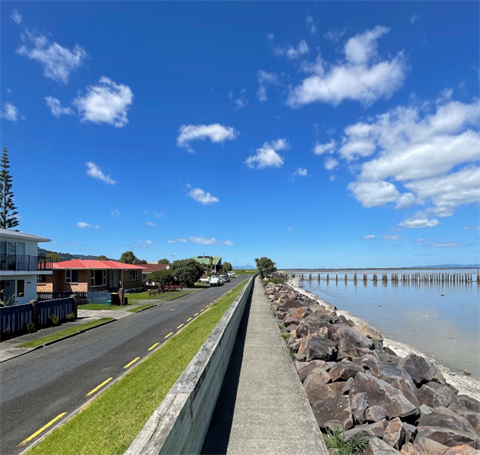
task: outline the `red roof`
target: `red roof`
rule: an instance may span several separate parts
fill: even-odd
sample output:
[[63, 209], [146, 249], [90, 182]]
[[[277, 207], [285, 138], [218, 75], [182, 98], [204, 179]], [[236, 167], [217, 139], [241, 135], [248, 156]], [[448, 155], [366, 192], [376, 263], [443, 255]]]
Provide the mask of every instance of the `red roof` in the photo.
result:
[[164, 270], [170, 267], [170, 264], [143, 264], [144, 269], [144, 273], [149, 273], [154, 272], [160, 270]]
[[118, 270], [136, 269], [143, 270], [144, 266], [129, 264], [113, 261], [88, 260], [78, 259], [73, 260], [65, 261], [53, 263], [53, 268], [56, 269], [120, 269]]

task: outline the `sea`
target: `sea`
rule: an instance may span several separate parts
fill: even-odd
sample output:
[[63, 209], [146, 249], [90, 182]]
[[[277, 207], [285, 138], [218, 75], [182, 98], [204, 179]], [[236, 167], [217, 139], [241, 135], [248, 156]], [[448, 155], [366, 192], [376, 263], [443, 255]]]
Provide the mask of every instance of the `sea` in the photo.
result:
[[[471, 377], [480, 381], [480, 290], [476, 280], [478, 269], [452, 269], [448, 270], [430, 269], [367, 269], [347, 269], [328, 270], [330, 280], [326, 280], [326, 269], [320, 272], [321, 280], [317, 279], [318, 270], [285, 270], [287, 274], [303, 273], [306, 279], [312, 273], [312, 280], [299, 281], [299, 287], [312, 292], [328, 303], [336, 305], [338, 309], [347, 311], [369, 322], [383, 333], [385, 337], [401, 342], [432, 357], [454, 372], [461, 374], [466, 370], [471, 373]], [[390, 278], [386, 284], [380, 281], [383, 273], [391, 274], [424, 273], [473, 273], [473, 282], [463, 283], [391, 283]], [[377, 274], [379, 280], [376, 284], [372, 280], [372, 274]], [[368, 280], [363, 282], [363, 273], [368, 273]], [[353, 282], [353, 275], [357, 271], [357, 282]], [[345, 273], [348, 273], [348, 282], [344, 280]], [[338, 283], [334, 278], [337, 273], [339, 277]]]

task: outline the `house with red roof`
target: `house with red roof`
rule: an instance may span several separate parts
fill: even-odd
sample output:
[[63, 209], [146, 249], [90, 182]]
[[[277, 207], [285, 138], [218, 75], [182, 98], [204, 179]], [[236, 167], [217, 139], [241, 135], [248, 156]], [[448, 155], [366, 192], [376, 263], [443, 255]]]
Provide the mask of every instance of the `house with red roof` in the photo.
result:
[[160, 270], [166, 270], [170, 269], [171, 264], [159, 264], [155, 263], [151, 264], [150, 263], [148, 264], [142, 264], [143, 269], [142, 273], [143, 277], [143, 283], [147, 285], [155, 285], [155, 283], [150, 280], [150, 277], [151, 273]]
[[37, 284], [37, 292], [74, 292], [107, 291], [117, 290], [122, 287], [128, 291], [141, 290], [143, 286], [142, 282], [144, 265], [136, 265], [107, 260], [108, 261], [75, 259], [73, 260], [58, 262], [52, 264], [53, 274], [49, 275], [40, 275]]

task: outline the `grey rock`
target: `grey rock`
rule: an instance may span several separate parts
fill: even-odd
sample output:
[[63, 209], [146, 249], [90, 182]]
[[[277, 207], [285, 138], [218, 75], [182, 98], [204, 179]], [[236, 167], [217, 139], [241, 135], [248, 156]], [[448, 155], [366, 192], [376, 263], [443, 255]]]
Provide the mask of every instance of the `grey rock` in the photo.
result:
[[338, 341], [340, 350], [345, 350], [344, 347], [347, 348], [351, 345], [358, 347], [365, 348], [372, 348], [373, 344], [371, 340], [347, 324], [339, 324], [332, 327], [333, 337], [335, 341]]
[[321, 337], [313, 337], [307, 341], [306, 347], [307, 361], [317, 359], [324, 360], [328, 361], [335, 357], [336, 349], [336, 345], [333, 341], [325, 339]]
[[384, 346], [384, 352], [389, 355], [396, 356], [396, 354], [391, 348], [387, 347]]
[[441, 407], [434, 408], [430, 414], [421, 415], [417, 423], [418, 426], [438, 427], [443, 427], [455, 430], [469, 432], [473, 434], [475, 431], [468, 420], [464, 417], [443, 406]]
[[399, 361], [399, 365], [404, 367], [410, 375], [417, 386], [419, 386], [427, 382], [432, 381], [437, 373], [437, 370], [435, 366], [424, 358], [415, 354], [411, 354]]
[[461, 446], [456, 446], [448, 449], [443, 455], [478, 455], [479, 451], [474, 449], [471, 447], [467, 445], [459, 445]]
[[432, 440], [447, 447], [453, 447], [459, 445], [465, 444], [475, 448], [477, 447], [477, 435], [473, 433], [441, 427], [417, 426], [417, 435], [414, 442], [423, 438]]
[[321, 401], [330, 398], [336, 398], [337, 396], [333, 390], [320, 379], [322, 378], [317, 378], [317, 380], [311, 380], [305, 381], [305, 392], [311, 404], [315, 402]]
[[327, 428], [333, 431], [338, 430], [342, 431], [350, 429], [353, 425], [353, 422], [350, 405], [350, 401], [348, 396], [341, 396], [316, 402], [312, 404], [312, 409], [315, 417], [320, 428], [327, 429]]
[[351, 411], [357, 422], [361, 424], [367, 421], [365, 413], [368, 407], [368, 397], [365, 392], [361, 392], [354, 395], [350, 395]]
[[405, 441], [408, 442], [412, 442], [414, 439], [417, 430], [415, 426], [407, 423], [405, 422], [403, 422], [403, 426], [405, 434]]
[[417, 394], [418, 402], [420, 405], [424, 404], [432, 408], [440, 406], [449, 406], [452, 402], [449, 397], [437, 392], [436, 390], [424, 383], [418, 391], [418, 396]]
[[346, 431], [343, 435], [344, 440], [348, 441], [356, 436], [359, 440], [368, 441], [375, 437], [382, 438], [388, 423], [385, 419], [384, 420], [370, 424], [358, 425], [351, 429]]
[[308, 389], [313, 389], [321, 384], [324, 385], [330, 382], [330, 377], [327, 372], [320, 368], [317, 368], [308, 375], [305, 379], [303, 384], [305, 389], [310, 388]]
[[480, 402], [477, 400], [470, 397], [466, 395], [458, 395], [455, 400], [455, 405], [457, 406], [464, 407], [478, 413], [480, 413]]
[[383, 337], [380, 332], [376, 329], [372, 327], [365, 325], [358, 325], [355, 329], [365, 336], [373, 340], [378, 341], [383, 341]]
[[365, 451], [365, 455], [397, 455], [401, 453], [392, 447], [388, 444], [382, 440], [378, 438], [372, 438], [369, 442], [367, 447]]
[[325, 362], [321, 360], [312, 360], [314, 361], [306, 362], [295, 362], [295, 366], [297, 370], [301, 382], [304, 382], [305, 378], [316, 369], [321, 367], [325, 365]]
[[300, 362], [305, 362], [306, 360], [306, 354], [300, 354], [296, 353], [298, 354], [294, 354], [295, 359]]
[[424, 438], [419, 438], [417, 437], [415, 441], [415, 445], [419, 446], [422, 450], [424, 455], [442, 455], [449, 448], [433, 440]]
[[380, 406], [372, 406], [368, 408], [367, 408], [365, 412], [365, 419], [370, 422], [375, 422], [380, 421], [388, 416], [386, 409]]
[[406, 442], [403, 446], [401, 450], [401, 453], [405, 455], [424, 455], [423, 452], [422, 448], [409, 442]]
[[346, 360], [342, 360], [342, 361], [338, 363], [331, 369], [329, 373], [331, 377], [333, 382], [340, 380], [345, 381], [356, 376], [356, 374], [363, 371], [362, 367], [354, 364], [350, 361]]
[[286, 341], [286, 344], [289, 349], [293, 351], [298, 351], [298, 350], [300, 343], [296, 338], [289, 337]]
[[389, 422], [387, 428], [386, 428], [383, 436], [383, 440], [392, 447], [399, 451], [405, 442], [405, 431], [401, 420], [397, 417]]

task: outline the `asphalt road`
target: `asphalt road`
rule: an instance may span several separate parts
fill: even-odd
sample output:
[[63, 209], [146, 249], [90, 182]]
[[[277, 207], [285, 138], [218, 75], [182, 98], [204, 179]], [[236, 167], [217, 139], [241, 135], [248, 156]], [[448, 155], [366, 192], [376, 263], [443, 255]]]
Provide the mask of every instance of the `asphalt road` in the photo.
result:
[[203, 308], [248, 277], [243, 275], [220, 287], [208, 288], [122, 319], [44, 348], [10, 360], [1, 365], [0, 384], [0, 454], [5, 455], [13, 455], [19, 453], [36, 440], [41, 434], [20, 448], [20, 444], [62, 413], [66, 413], [59, 421], [65, 418], [89, 399], [86, 395], [109, 378], [117, 378], [127, 371], [124, 367], [137, 358], [141, 358], [127, 368], [134, 368], [135, 364], [153, 351], [148, 351], [155, 343], [164, 343], [168, 334], [178, 332], [181, 324], [187, 325], [187, 319], [191, 318]]

